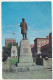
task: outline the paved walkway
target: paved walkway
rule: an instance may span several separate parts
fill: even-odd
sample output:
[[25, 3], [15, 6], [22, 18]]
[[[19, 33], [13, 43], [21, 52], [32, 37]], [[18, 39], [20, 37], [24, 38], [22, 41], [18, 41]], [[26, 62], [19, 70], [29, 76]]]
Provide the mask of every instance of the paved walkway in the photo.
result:
[[47, 69], [39, 71], [32, 71], [20, 72], [4, 72], [2, 73], [3, 79], [52, 79], [52, 71]]

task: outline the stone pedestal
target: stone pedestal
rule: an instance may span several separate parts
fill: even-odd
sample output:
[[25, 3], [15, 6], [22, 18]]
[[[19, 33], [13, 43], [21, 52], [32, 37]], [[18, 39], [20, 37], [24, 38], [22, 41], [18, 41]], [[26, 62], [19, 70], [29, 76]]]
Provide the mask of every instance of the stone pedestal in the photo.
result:
[[19, 62], [33, 62], [31, 50], [29, 42], [29, 40], [22, 40], [20, 46], [20, 57]]
[[18, 66], [19, 67], [22, 69], [23, 67], [25, 70], [29, 69], [30, 66], [34, 66], [35, 64], [33, 61], [31, 49], [30, 45], [29, 40], [21, 40], [20, 47], [20, 54]]
[[52, 70], [52, 58], [48, 58], [48, 60], [45, 60], [43, 57], [43, 64], [44, 68], [51, 68]]
[[10, 71], [11, 67], [11, 61], [9, 56], [5, 62], [2, 62], [2, 69], [5, 70]]
[[16, 46], [12, 46], [11, 51], [11, 57], [18, 57], [17, 54], [17, 47]]
[[19, 67], [13, 67], [11, 68], [15, 71], [21, 72], [30, 71], [34, 71], [39, 70], [37, 71], [45, 69], [42, 67], [44, 66], [37, 66], [33, 61], [31, 50], [31, 49], [30, 45], [29, 40], [21, 40], [20, 47], [20, 53], [19, 62], [17, 66]]

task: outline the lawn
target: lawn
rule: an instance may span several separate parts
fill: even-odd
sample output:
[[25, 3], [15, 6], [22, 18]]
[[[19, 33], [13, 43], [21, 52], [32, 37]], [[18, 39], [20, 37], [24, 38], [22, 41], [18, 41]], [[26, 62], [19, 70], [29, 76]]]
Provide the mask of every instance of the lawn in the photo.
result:
[[12, 64], [16, 64], [17, 61], [18, 63], [18, 58], [11, 58], [11, 62]]

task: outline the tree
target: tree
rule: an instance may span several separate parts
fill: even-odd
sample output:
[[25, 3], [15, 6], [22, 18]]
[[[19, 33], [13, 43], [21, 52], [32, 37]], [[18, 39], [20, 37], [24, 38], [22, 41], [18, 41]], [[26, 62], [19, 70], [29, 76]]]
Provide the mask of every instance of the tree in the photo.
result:
[[10, 50], [9, 52], [8, 47], [3, 47], [3, 55], [6, 54], [8, 54], [10, 57]]
[[[11, 56], [11, 52], [12, 42], [10, 42], [7, 47], [4, 47], [3, 45], [3, 54], [8, 54], [8, 56]], [[17, 46], [17, 50], [20, 50], [18, 49], [18, 47], [19, 49], [18, 44], [19, 43], [13, 42], [13, 46]], [[18, 51], [18, 52], [19, 52], [19, 51]]]

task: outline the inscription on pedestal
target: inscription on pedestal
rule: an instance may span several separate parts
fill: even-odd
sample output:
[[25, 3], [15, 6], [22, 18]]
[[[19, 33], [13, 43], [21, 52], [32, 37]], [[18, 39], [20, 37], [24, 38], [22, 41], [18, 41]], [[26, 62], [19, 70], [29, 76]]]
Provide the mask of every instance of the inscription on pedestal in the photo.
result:
[[28, 53], [28, 48], [23, 48], [23, 53]]

